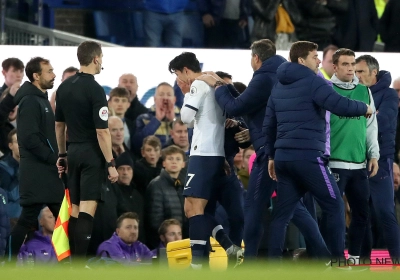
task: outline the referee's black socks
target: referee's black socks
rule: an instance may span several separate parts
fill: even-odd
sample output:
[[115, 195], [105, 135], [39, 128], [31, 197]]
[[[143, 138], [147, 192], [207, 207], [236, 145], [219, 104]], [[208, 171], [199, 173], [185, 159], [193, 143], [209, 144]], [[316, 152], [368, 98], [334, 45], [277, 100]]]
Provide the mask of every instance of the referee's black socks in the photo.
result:
[[68, 224], [69, 242], [71, 255], [74, 255], [75, 253], [75, 234], [76, 226], [78, 218], [77, 218], [70, 216], [69, 222]]
[[80, 212], [78, 218], [76, 222], [75, 233], [74, 238], [75, 236], [75, 256], [82, 259], [83, 260], [85, 260], [87, 252], [87, 251], [91, 238], [93, 226], [93, 220], [94, 218], [89, 214], [84, 212]]

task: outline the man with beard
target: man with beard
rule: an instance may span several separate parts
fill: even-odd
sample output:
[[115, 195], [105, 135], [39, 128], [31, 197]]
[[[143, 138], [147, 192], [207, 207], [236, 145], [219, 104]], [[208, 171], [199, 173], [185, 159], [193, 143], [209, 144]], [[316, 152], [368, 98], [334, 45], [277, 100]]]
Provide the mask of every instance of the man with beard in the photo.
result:
[[18, 91], [15, 97], [15, 103], [18, 104], [17, 133], [17, 137], [20, 154], [20, 203], [22, 207], [22, 211], [19, 219], [11, 234], [10, 249], [12, 260], [16, 257], [23, 242], [29, 240], [34, 231], [38, 231], [38, 225], [37, 218], [44, 204], [48, 206], [54, 217], [58, 216], [61, 203], [63, 198], [64, 190], [61, 180], [58, 177], [56, 164], [58, 156], [58, 152], [54, 122], [54, 116], [48, 98], [47, 90], [53, 88], [55, 76], [54, 72], [49, 60], [39, 57], [35, 57], [30, 60], [26, 66], [26, 74], [30, 82], [25, 82]]

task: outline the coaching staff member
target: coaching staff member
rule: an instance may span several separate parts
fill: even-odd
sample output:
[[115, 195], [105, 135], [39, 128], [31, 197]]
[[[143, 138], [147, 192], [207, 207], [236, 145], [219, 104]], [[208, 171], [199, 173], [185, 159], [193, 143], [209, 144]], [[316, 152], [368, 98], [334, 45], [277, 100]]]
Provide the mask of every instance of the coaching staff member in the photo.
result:
[[37, 219], [40, 212], [44, 205], [47, 205], [56, 218], [59, 213], [60, 207], [64, 192], [64, 188], [61, 181], [58, 177], [56, 164], [58, 156], [58, 151], [54, 124], [55, 120], [48, 98], [47, 89], [53, 88], [54, 81], [56, 77], [49, 60], [39, 57], [35, 57], [30, 60], [26, 66], [26, 75], [30, 81], [23, 84], [16, 94], [14, 101], [18, 105], [17, 130], [17, 136], [20, 153], [20, 203], [22, 207], [21, 215], [11, 234], [10, 248], [12, 257], [16, 257], [26, 237], [38, 229], [38, 224]]
[[[69, 145], [67, 166], [69, 178], [68, 183], [72, 206], [72, 211], [69, 223], [69, 237], [72, 256], [85, 258], [91, 237], [94, 216], [98, 201], [104, 200], [104, 191], [107, 180], [107, 174], [109, 180], [114, 183], [118, 178], [118, 174], [115, 168], [115, 164], [112, 154], [111, 136], [108, 127], [108, 110], [106, 97], [103, 89], [95, 80], [93, 75], [100, 74], [103, 54], [99, 43], [92, 41], [85, 41], [78, 46], [77, 55], [80, 65], [80, 71], [62, 83], [56, 92], [56, 126], [57, 140], [60, 153], [58, 158], [67, 160], [66, 147], [65, 126], [68, 126], [68, 135]], [[58, 161], [59, 172], [63, 171]]]

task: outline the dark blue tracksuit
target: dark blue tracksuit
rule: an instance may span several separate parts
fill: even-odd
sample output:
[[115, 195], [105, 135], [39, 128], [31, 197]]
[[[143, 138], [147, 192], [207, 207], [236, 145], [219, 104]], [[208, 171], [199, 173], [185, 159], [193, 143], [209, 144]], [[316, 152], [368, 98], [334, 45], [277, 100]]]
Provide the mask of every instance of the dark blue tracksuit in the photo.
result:
[[[269, 257], [277, 257], [281, 256], [287, 224], [292, 217], [301, 197], [308, 191], [315, 197], [322, 209], [328, 223], [327, 227], [328, 235], [325, 241], [334, 257], [344, 257], [344, 236], [345, 232], [344, 209], [343, 201], [336, 183], [327, 165], [328, 159], [324, 156], [326, 141], [326, 122], [325, 117], [326, 109], [337, 115], [348, 116], [360, 116], [366, 113], [368, 107], [364, 103], [350, 100], [338, 94], [321, 78], [308, 68], [302, 65], [295, 63], [286, 62], [279, 67], [277, 71], [278, 82], [274, 87], [267, 107], [263, 129], [266, 134], [265, 153], [274, 159], [276, 173], [278, 181], [278, 199], [273, 211], [273, 216], [270, 228]], [[311, 218], [313, 224], [309, 226], [315, 227], [316, 222]]]
[[283, 57], [276, 55], [264, 61], [260, 69], [254, 72], [253, 77], [249, 84], [247, 89], [237, 98], [231, 94], [229, 88], [224, 86], [217, 88], [215, 96], [217, 102], [222, 109], [230, 115], [235, 116], [247, 116], [251, 139], [254, 148], [257, 155], [250, 176], [248, 190], [245, 198], [244, 211], [245, 215], [244, 236], [244, 242], [246, 247], [245, 256], [247, 258], [256, 256], [263, 231], [262, 221], [264, 204], [269, 203], [271, 195], [276, 187], [276, 183], [269, 178], [267, 168], [268, 161], [263, 148], [265, 141], [265, 137], [262, 132], [262, 125], [265, 115], [265, 111], [272, 88], [276, 81], [276, 70], [282, 63], [286, 61]]
[[[391, 257], [394, 258], [400, 258], [400, 235], [394, 208], [393, 164], [395, 149], [395, 139], [397, 122], [398, 106], [398, 97], [396, 91], [390, 87], [391, 83], [391, 76], [389, 72], [385, 71], [380, 71], [378, 77], [378, 82], [374, 85], [370, 87], [377, 111], [378, 131], [378, 139], [380, 151], [379, 168], [378, 173], [373, 177], [369, 179], [370, 195], [370, 200], [375, 214], [382, 227], [383, 236]], [[366, 255], [370, 255], [372, 245], [370, 235], [370, 230], [366, 239], [368, 244], [363, 251], [367, 251]]]

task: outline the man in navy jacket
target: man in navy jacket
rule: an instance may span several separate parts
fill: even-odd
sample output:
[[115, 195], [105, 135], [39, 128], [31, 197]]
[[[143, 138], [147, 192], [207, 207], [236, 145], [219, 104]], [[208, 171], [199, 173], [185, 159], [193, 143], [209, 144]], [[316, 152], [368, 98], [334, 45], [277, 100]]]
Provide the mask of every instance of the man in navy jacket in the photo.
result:
[[371, 115], [372, 111], [369, 106], [361, 102], [353, 101], [339, 95], [323, 80], [317, 76], [319, 62], [317, 50], [319, 46], [315, 43], [302, 41], [293, 44], [290, 51], [290, 62], [283, 63], [277, 70], [278, 83], [274, 87], [267, 108], [263, 128], [266, 135], [265, 152], [270, 157], [268, 169], [271, 178], [277, 181], [279, 199], [274, 207], [272, 221], [270, 226], [269, 251], [269, 257], [277, 257], [281, 256], [286, 228], [301, 197], [309, 190], [316, 197], [327, 219], [327, 225], [328, 235], [325, 241], [331, 251], [332, 257], [344, 257], [344, 239], [345, 227], [343, 202], [336, 183], [327, 165], [327, 159], [324, 155], [326, 147], [326, 123], [325, 116], [326, 110], [341, 116], [352, 116]]
[[[375, 58], [369, 55], [364, 55], [356, 58], [356, 74], [362, 84], [370, 88], [373, 97], [377, 112], [378, 132], [378, 139], [380, 152], [379, 167], [377, 175], [369, 179], [370, 195], [370, 199], [377, 219], [383, 227], [382, 231], [384, 239], [389, 251], [391, 258], [400, 258], [400, 234], [393, 203], [394, 199], [394, 189], [392, 176], [393, 172], [393, 164], [395, 149], [395, 139], [397, 122], [398, 106], [398, 98], [397, 93], [394, 89], [390, 88], [391, 82], [391, 76], [389, 72], [385, 71], [379, 71], [379, 63]], [[368, 257], [370, 256], [372, 247], [371, 233], [369, 228], [364, 244], [363, 253]]]

